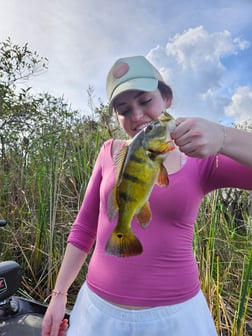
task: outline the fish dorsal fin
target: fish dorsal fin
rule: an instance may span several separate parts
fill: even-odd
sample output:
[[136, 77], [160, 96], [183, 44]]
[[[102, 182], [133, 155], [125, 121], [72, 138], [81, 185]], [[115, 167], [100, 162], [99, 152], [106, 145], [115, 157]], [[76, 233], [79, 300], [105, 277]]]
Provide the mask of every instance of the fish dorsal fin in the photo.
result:
[[128, 145], [124, 145], [121, 150], [114, 156], [114, 161], [116, 172], [116, 177], [117, 185], [120, 180], [121, 172], [123, 168], [125, 160], [127, 156], [129, 147]]
[[151, 220], [152, 216], [151, 210], [148, 200], [142, 207], [140, 210], [136, 215], [137, 220], [139, 225], [143, 228], [147, 227]]
[[108, 200], [107, 204], [108, 208], [108, 217], [110, 221], [114, 219], [118, 211], [119, 207], [116, 196], [117, 194], [117, 186], [119, 185], [121, 177], [121, 172], [123, 168], [126, 156], [127, 156], [128, 150], [128, 146], [123, 146], [113, 157], [114, 162], [115, 166], [116, 175], [115, 184], [108, 196]]
[[157, 184], [161, 186], [168, 186], [169, 184], [169, 180], [168, 173], [164, 165], [160, 165], [160, 168], [157, 180]]
[[116, 186], [114, 186], [112, 190], [110, 192], [108, 196], [107, 206], [108, 212], [108, 217], [111, 222], [115, 217], [118, 212], [119, 207], [116, 198]]

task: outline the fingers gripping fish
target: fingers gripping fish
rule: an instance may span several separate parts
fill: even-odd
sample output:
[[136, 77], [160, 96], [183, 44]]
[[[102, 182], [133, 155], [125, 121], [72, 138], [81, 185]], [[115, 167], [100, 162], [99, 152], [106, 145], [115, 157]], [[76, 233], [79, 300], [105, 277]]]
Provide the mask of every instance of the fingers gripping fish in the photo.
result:
[[176, 122], [170, 114], [164, 112], [159, 118], [151, 123], [135, 136], [129, 146], [124, 146], [116, 157], [115, 162], [117, 173], [116, 182], [109, 198], [108, 205], [109, 219], [112, 220], [118, 213], [118, 222], [109, 239], [106, 246], [106, 254], [122, 257], [134, 256], [141, 254], [143, 250], [141, 243], [131, 230], [131, 223], [134, 216], [136, 216], [138, 222], [141, 227], [145, 227], [149, 224], [152, 215], [148, 200], [151, 192], [155, 183], [161, 186], [167, 186], [169, 183], [168, 174], [163, 164], [169, 152], [175, 148], [170, 133], [176, 128]]

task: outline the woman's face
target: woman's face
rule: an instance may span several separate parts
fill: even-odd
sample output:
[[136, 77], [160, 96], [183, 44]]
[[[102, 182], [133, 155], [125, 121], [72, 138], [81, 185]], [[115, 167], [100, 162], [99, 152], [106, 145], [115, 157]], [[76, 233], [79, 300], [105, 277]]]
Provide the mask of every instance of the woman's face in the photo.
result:
[[114, 108], [117, 114], [120, 124], [124, 129], [129, 136], [132, 137], [136, 135], [140, 130], [152, 121], [158, 118], [160, 114], [168, 108], [171, 104], [172, 97], [163, 98], [158, 88], [155, 92], [147, 92], [136, 90], [126, 91], [118, 95], [115, 99], [114, 104]]

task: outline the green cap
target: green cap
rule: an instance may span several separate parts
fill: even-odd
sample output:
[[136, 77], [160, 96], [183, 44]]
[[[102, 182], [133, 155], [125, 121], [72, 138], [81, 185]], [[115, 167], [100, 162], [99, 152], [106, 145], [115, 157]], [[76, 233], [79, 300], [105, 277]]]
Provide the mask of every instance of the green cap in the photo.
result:
[[143, 56], [134, 56], [132, 57], [122, 58], [118, 59], [112, 67], [108, 74], [107, 79], [107, 84], [106, 86], [110, 112], [112, 112], [113, 106], [113, 99], [121, 93], [128, 90], [138, 90], [150, 92], [157, 90], [159, 80], [165, 84], [163, 79], [161, 75], [155, 67]]

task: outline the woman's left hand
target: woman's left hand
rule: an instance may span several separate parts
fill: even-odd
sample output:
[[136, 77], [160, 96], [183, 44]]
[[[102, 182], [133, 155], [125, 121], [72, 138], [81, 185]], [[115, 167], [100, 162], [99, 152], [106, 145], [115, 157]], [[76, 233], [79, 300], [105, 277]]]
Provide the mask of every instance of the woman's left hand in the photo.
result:
[[186, 155], [194, 157], [204, 158], [219, 152], [223, 144], [225, 136], [223, 126], [219, 124], [200, 118], [177, 118], [178, 125], [172, 134], [172, 136], [176, 144], [179, 148], [182, 153], [183, 151]]

